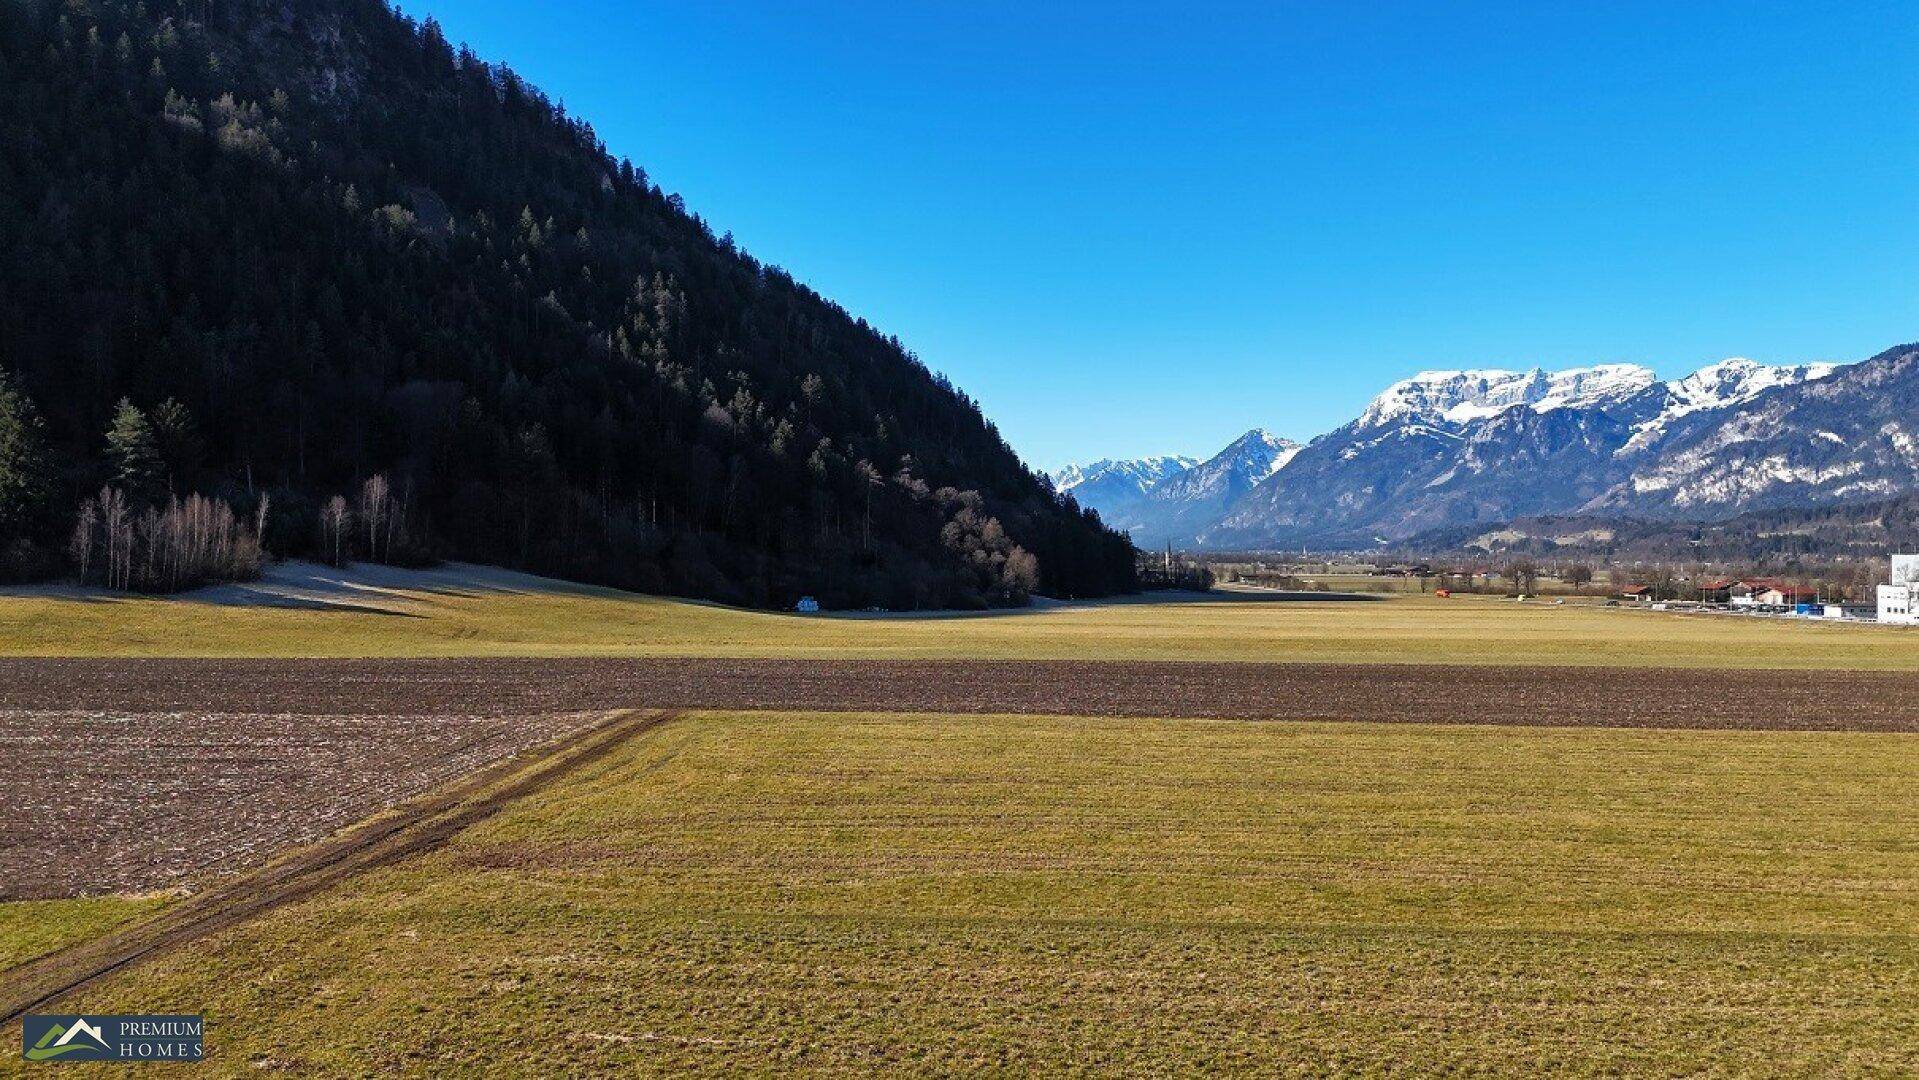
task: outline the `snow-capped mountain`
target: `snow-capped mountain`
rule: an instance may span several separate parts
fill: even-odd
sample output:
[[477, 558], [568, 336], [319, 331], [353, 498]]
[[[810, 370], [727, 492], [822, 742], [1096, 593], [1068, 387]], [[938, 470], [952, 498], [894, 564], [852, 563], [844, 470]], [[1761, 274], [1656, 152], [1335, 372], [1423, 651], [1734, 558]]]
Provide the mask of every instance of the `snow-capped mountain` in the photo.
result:
[[1286, 464], [1302, 445], [1259, 428], [1241, 435], [1219, 453], [1204, 461], [1176, 455], [1118, 461], [1106, 460], [1086, 466], [1068, 466], [1050, 475], [1057, 489], [1072, 493], [1082, 504], [1098, 510], [1108, 525], [1130, 532], [1142, 546], [1155, 546], [1170, 540], [1185, 543], [1194, 530], [1213, 521], [1228, 506]]
[[1056, 489], [1062, 492], [1072, 492], [1084, 502], [1088, 496], [1100, 497], [1112, 495], [1140, 496], [1165, 479], [1197, 464], [1199, 459], [1180, 455], [1157, 455], [1132, 459], [1104, 459], [1085, 465], [1069, 464], [1048, 474]]
[[1301, 444], [1260, 429], [1253, 429], [1235, 440], [1214, 457], [1167, 478], [1153, 488], [1135, 510], [1125, 526], [1142, 546], [1156, 546], [1170, 541], [1184, 543], [1254, 487], [1285, 466], [1301, 448]]
[[1151, 490], [1163, 481], [1197, 464], [1199, 459], [1181, 455], [1157, 455], [1132, 459], [1105, 459], [1085, 465], [1070, 464], [1047, 475], [1058, 491], [1070, 494], [1083, 505], [1099, 510], [1107, 524], [1123, 529], [1137, 507]]
[[1593, 406], [1638, 395], [1659, 381], [1652, 369], [1620, 363], [1552, 372], [1537, 368], [1522, 372], [1497, 369], [1454, 371], [1427, 371], [1393, 384], [1372, 401], [1354, 424], [1361, 428], [1375, 428], [1411, 422], [1457, 425], [1491, 417], [1515, 406], [1529, 406], [1536, 412]]
[[1153, 489], [1154, 498], [1187, 501], [1246, 490], [1264, 480], [1284, 466], [1302, 448], [1301, 444], [1260, 429], [1254, 429], [1241, 436], [1212, 458], [1193, 465], [1167, 478]]
[[1722, 517], [1748, 510], [1882, 499], [1919, 488], [1919, 346], [1908, 344], [1850, 366], [1810, 365], [1796, 369], [1777, 368], [1743, 381], [1728, 403], [1668, 412], [1626, 446], [1619, 457], [1625, 475], [1581, 509], [1597, 511], [1627, 510], [1648, 516]]
[[[1352, 423], [1314, 441], [1270, 481], [1257, 487], [1194, 539], [1216, 547], [1308, 543], [1364, 545], [1378, 537], [1397, 539], [1435, 528], [1545, 513], [1625, 508], [1644, 515], [1702, 511], [1737, 513], [1765, 498], [1811, 501], [1883, 495], [1919, 484], [1907, 465], [1904, 481], [1848, 457], [1832, 438], [1789, 452], [1775, 448], [1761, 427], [1777, 427], [1845, 370], [1826, 363], [1776, 367], [1732, 358], [1671, 382], [1660, 382], [1643, 366], [1611, 365], [1553, 373], [1492, 371], [1426, 373], [1390, 386]], [[1875, 462], [1893, 461], [1895, 451], [1872, 451]]]
[[1196, 532], [1195, 541], [1209, 547], [1291, 546], [1296, 543], [1365, 547], [1376, 537], [1398, 538], [1448, 524], [1498, 519], [1586, 502], [1607, 486], [1591, 475], [1632, 433], [1632, 424], [1652, 412], [1642, 392], [1585, 404], [1535, 408], [1544, 397], [1521, 398], [1485, 415], [1483, 400], [1448, 404], [1439, 415], [1425, 412], [1383, 422], [1376, 412], [1312, 441], [1283, 469], [1235, 503], [1214, 525]]
[[1168, 473], [1110, 502], [1090, 491], [1080, 497], [1148, 547], [1164, 542], [1212, 547], [1365, 546], [1441, 528], [1540, 514], [1627, 512], [1649, 518], [1730, 516], [1750, 509], [1864, 500], [1919, 489], [1919, 347], [1901, 347], [1859, 364], [1771, 366], [1736, 357], [1664, 383], [1647, 367], [1613, 364], [1556, 371], [1495, 369], [1423, 372], [1389, 386], [1352, 421], [1301, 448], [1263, 432], [1249, 432], [1213, 460]]
[[1837, 370], [1838, 365], [1827, 363], [1781, 366], [1764, 365], [1745, 358], [1729, 358], [1701, 369], [1687, 377], [1662, 384], [1665, 395], [1660, 411], [1637, 426], [1626, 449], [1636, 451], [1648, 447], [1663, 433], [1670, 422], [1692, 413], [1722, 408], [1747, 402], [1769, 389], [1823, 379]]

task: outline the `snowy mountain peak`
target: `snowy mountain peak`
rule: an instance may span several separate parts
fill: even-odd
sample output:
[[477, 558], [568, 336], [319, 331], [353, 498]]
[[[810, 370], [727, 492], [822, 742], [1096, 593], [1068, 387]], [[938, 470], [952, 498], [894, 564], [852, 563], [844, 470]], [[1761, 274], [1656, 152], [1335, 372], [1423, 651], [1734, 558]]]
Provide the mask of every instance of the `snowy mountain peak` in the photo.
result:
[[1616, 401], [1638, 394], [1657, 384], [1657, 376], [1651, 369], [1635, 364], [1611, 364], [1564, 370], [1546, 375], [1546, 394], [1530, 403], [1535, 412], [1545, 412], [1555, 408], [1578, 408]]
[[1301, 449], [1302, 444], [1274, 434], [1262, 428], [1255, 428], [1236, 439], [1217, 455], [1197, 468], [1203, 468], [1220, 465], [1238, 465], [1254, 482], [1263, 479], [1284, 466]]
[[1537, 367], [1526, 371], [1491, 369], [1424, 371], [1391, 385], [1368, 405], [1355, 424], [1362, 428], [1409, 422], [1463, 424], [1495, 415], [1516, 406], [1529, 406], [1540, 412], [1558, 408], [1587, 406], [1630, 396], [1653, 386], [1658, 378], [1649, 368], [1628, 364], [1610, 364], [1548, 372]]
[[1823, 363], [1782, 366], [1765, 365], [1743, 357], [1733, 357], [1707, 366], [1686, 377], [1668, 384], [1675, 406], [1687, 412], [1739, 403], [1774, 387], [1821, 379], [1831, 374], [1838, 365]]
[[1086, 465], [1070, 464], [1048, 474], [1058, 491], [1067, 492], [1089, 485], [1097, 484], [1105, 488], [1129, 488], [1137, 493], [1143, 493], [1167, 478], [1198, 464], [1198, 459], [1182, 455], [1154, 455], [1135, 459], [1103, 459]]
[[1177, 489], [1180, 495], [1186, 496], [1227, 486], [1250, 486], [1270, 476], [1284, 466], [1301, 448], [1301, 444], [1256, 427], [1240, 436], [1219, 453], [1171, 481], [1168, 486]]
[[1635, 426], [1633, 437], [1620, 449], [1623, 454], [1642, 452], [1661, 438], [1672, 422], [1690, 414], [1742, 404], [1769, 390], [1824, 379], [1838, 369], [1839, 365], [1826, 363], [1777, 366], [1764, 364], [1742, 357], [1733, 357], [1704, 367], [1684, 378], [1665, 383], [1666, 400], [1658, 412]]

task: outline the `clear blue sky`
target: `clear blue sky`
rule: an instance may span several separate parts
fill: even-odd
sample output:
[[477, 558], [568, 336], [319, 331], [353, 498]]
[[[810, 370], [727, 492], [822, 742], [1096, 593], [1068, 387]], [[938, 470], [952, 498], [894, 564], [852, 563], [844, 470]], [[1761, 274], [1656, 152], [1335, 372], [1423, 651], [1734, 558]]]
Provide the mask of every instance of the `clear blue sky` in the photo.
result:
[[1347, 420], [1384, 384], [1421, 368], [1638, 361], [1671, 376], [1732, 354], [1773, 362], [1859, 358], [1919, 335], [1919, 4], [1878, 4], [1346, 5], [778, 3], [432, 0], [405, 7], [535, 81], [723, 231], [901, 339], [975, 395], [1031, 464], [1168, 451], [1208, 454], [1251, 425], [1303, 439]]

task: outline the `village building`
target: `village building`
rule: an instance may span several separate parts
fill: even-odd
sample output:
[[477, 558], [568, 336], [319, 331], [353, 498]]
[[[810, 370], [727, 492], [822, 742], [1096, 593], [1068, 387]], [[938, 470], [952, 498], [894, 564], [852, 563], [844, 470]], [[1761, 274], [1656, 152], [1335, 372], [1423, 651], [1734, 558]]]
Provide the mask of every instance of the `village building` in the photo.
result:
[[1877, 618], [1880, 623], [1911, 624], [1919, 621], [1913, 614], [1914, 591], [1912, 586], [1900, 584], [1882, 584], [1877, 587]]
[[1774, 578], [1755, 578], [1728, 583], [1725, 591], [1730, 604], [1735, 607], [1789, 607], [1814, 604], [1818, 599], [1818, 590], [1812, 587], [1789, 582]]
[[1698, 586], [1699, 598], [1702, 602], [1713, 603], [1727, 603], [1731, 598], [1731, 590], [1739, 583], [1733, 580], [1721, 578], [1704, 581]]
[[1919, 600], [1919, 554], [1894, 554], [1891, 558], [1890, 582], [1877, 586], [1877, 618], [1880, 623], [1905, 624], [1919, 623], [1914, 613], [1915, 600]]
[[1818, 590], [1813, 587], [1787, 584], [1771, 586], [1756, 594], [1755, 602], [1761, 606], [1774, 607], [1791, 607], [1814, 604], [1818, 599]]

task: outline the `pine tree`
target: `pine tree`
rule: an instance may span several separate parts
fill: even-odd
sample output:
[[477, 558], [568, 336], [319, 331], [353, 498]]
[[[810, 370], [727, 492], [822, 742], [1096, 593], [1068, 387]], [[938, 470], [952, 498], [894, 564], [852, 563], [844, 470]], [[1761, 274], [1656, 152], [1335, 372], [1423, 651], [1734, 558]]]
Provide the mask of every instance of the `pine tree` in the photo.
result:
[[10, 544], [19, 539], [34, 521], [44, 496], [44, 452], [42, 423], [30, 400], [15, 387], [4, 369], [0, 369], [0, 543]]
[[169, 493], [181, 494], [180, 489], [189, 483], [199, 466], [203, 451], [203, 444], [189, 411], [177, 399], [168, 398], [153, 409], [150, 420], [155, 445], [164, 473], [165, 484]]
[[141, 499], [153, 496], [162, 481], [164, 467], [153, 426], [146, 415], [128, 399], [121, 398], [106, 434], [107, 455], [114, 471], [113, 481], [132, 498]]

